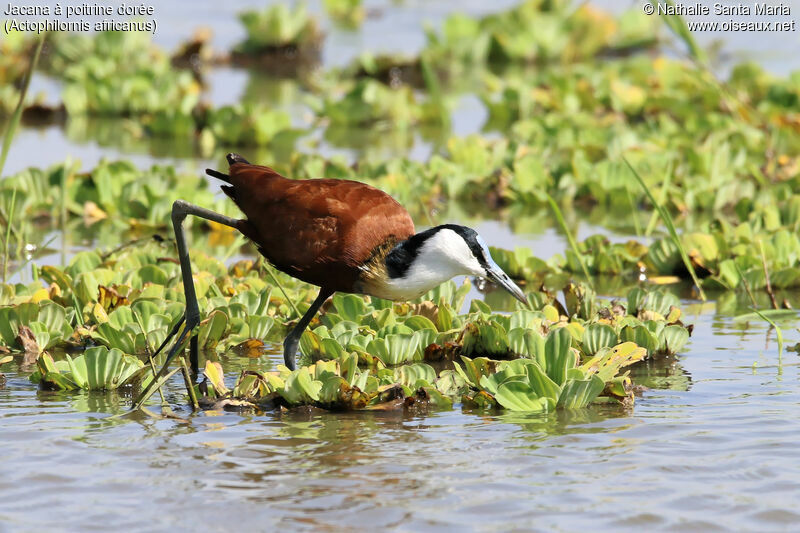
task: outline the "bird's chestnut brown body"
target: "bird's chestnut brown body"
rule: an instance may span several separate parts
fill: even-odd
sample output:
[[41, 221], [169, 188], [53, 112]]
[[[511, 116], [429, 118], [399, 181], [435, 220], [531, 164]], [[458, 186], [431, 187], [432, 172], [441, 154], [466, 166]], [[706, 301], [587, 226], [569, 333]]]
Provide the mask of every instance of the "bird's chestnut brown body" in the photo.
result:
[[411, 237], [415, 232], [413, 221], [406, 210], [389, 195], [367, 184], [348, 180], [328, 179], [293, 180], [285, 178], [269, 167], [237, 162], [231, 164], [226, 179], [230, 185], [222, 187], [247, 217], [240, 222], [239, 230], [259, 247], [260, 252], [278, 269], [300, 280], [334, 291], [369, 293], [370, 265], [381, 265], [384, 257], [394, 245]]

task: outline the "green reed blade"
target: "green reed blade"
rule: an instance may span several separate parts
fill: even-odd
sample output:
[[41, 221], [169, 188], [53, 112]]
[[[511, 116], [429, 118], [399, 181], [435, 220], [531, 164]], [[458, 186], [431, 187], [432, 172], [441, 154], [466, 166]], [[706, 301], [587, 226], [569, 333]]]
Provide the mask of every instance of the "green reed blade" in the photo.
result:
[[692, 264], [681, 242], [670, 214], [656, 200], [652, 193], [639, 174], [624, 155], [622, 158], [627, 165], [657, 211], [666, 225], [670, 235], [678, 249], [682, 259], [694, 282], [699, 292], [701, 300], [706, 301], [706, 297]]
[[642, 235], [640, 224], [638, 216], [638, 211], [630, 189], [626, 187], [625, 189], [628, 201], [631, 208], [631, 215], [633, 220], [634, 230], [637, 237], [641, 237]]
[[[680, 15], [669, 15], [665, 14], [661, 17], [676, 37], [677, 37], [685, 44], [689, 52], [690, 57], [696, 62], [706, 65], [708, 59], [704, 49], [700, 47], [688, 27], [684, 18]], [[674, 0], [664, 0], [671, 8], [676, 9]], [[659, 0], [653, 0], [655, 6]]]
[[[659, 205], [663, 205], [667, 199], [667, 191], [671, 183], [671, 178], [673, 166], [672, 166], [671, 162], [667, 167], [659, 196]], [[645, 230], [645, 236], [649, 236], [654, 231], [658, 218], [658, 212], [654, 211], [651, 215], [651, 217]]]
[[37, 65], [44, 42], [46, 34], [39, 39], [28, 71], [25, 76], [19, 100], [10, 121], [7, 126], [4, 136], [2, 150], [0, 153], [0, 176], [2, 176], [4, 165], [13, 139], [20, 121], [25, 99], [33, 73]]
[[579, 249], [577, 244], [568, 227], [561, 211], [558, 205], [549, 193], [545, 192], [544, 193], [557, 220], [565, 234], [571, 248], [575, 254], [585, 276], [589, 286], [593, 288], [591, 277]]
[[8, 270], [9, 252], [8, 248], [13, 222], [13, 218], [15, 211], [15, 206], [17, 190], [15, 187], [12, 192], [12, 196], [10, 208], [10, 211], [6, 220], [7, 225], [5, 237], [3, 245], [3, 261], [2, 282], [5, 283], [7, 279]]
[[263, 265], [265, 270], [270, 277], [273, 282], [279, 289], [286, 299], [298, 318], [302, 317], [303, 315], [296, 306], [294, 302], [288, 295], [285, 289], [274, 273], [270, 264], [264, 261]]
[[776, 333], [779, 351], [779, 365], [782, 358], [784, 347], [784, 342], [781, 328], [775, 324], [775, 322], [755, 307], [750, 307], [757, 315], [770, 324], [776, 331]]

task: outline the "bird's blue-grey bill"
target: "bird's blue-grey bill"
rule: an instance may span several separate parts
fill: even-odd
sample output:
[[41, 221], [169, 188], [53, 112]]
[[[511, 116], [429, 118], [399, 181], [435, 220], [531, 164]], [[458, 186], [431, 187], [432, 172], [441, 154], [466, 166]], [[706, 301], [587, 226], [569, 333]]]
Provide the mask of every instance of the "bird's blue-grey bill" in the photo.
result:
[[527, 305], [527, 301], [525, 295], [521, 289], [511, 280], [509, 276], [498, 267], [495, 267], [487, 271], [487, 277], [492, 281], [497, 284], [521, 302]]

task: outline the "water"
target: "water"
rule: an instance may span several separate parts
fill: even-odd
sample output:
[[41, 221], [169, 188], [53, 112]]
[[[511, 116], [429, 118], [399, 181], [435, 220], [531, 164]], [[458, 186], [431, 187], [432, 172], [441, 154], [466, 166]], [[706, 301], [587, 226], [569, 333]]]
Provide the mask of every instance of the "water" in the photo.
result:
[[[797, 354], [789, 352], [779, 367], [774, 335], [759, 323], [745, 329], [707, 306], [689, 319], [697, 326], [684, 355], [635, 371], [635, 381], [674, 389], [649, 389], [630, 411], [603, 406], [546, 416], [474, 413], [456, 409], [417, 417], [400, 412], [362, 413], [305, 412], [255, 415], [208, 411], [191, 417], [189, 423], [140, 417], [125, 421], [106, 418], [122, 405], [104, 395], [39, 392], [9, 363], [6, 388], [0, 389], [0, 454], [0, 529], [19, 531], [122, 528], [133, 531], [200, 528], [211, 531], [284, 528], [292, 530], [340, 530], [363, 527], [417, 531], [576, 530], [613, 528], [619, 530], [781, 530], [796, 527], [795, 495], [800, 485], [797, 406], [799, 402]], [[181, 384], [172, 383], [169, 398], [179, 402]]]
[[[739, 530], [795, 530], [800, 519], [795, 503], [800, 478], [798, 358], [794, 351], [778, 359], [775, 333], [759, 322], [745, 327], [711, 304], [699, 306], [685, 300], [687, 322], [696, 324], [691, 341], [679, 356], [649, 362], [633, 369], [634, 381], [649, 386], [631, 410], [603, 406], [542, 416], [470, 412], [461, 409], [426, 414], [301, 412], [252, 414], [178, 411], [187, 421], [108, 417], [124, 411], [129, 399], [99, 394], [39, 392], [27, 379], [30, 367], [21, 367], [20, 357], [0, 367], [6, 382], [0, 386], [0, 531], [85, 530], [265, 530], [277, 526], [293, 531], [383, 528], [405, 531], [494, 530], [574, 531], [590, 529], [694, 531]], [[366, 2], [371, 14], [359, 34], [328, 27], [324, 66], [345, 65], [362, 50], [416, 52], [424, 43], [421, 21], [440, 22], [454, 7], [450, 2], [417, 0], [402, 2]], [[109, 143], [56, 126], [21, 130], [11, 151], [6, 172], [56, 163], [71, 154], [90, 168], [102, 157], [129, 158], [144, 168], [156, 160], [201, 170], [209, 161], [144, 143]], [[233, 14], [247, 4], [202, 1], [187, 9], [183, 2], [160, 2], [158, 43], [171, 49], [198, 26], [214, 20], [216, 48], [227, 48], [242, 36]], [[469, 221], [494, 244], [505, 247], [530, 246], [543, 258], [564, 251], [565, 242], [541, 213], [506, 221]], [[217, 106], [271, 91], [268, 82], [238, 68], [212, 71], [207, 96]], [[755, 50], [750, 34], [730, 35], [724, 49], [730, 58], [754, 57], [780, 75], [798, 67], [798, 56], [764, 55], [763, 50], [776, 48], [776, 35], [760, 36]], [[455, 116], [453, 133], [478, 132], [486, 115], [480, 103], [465, 94]], [[613, 240], [626, 240], [631, 232], [605, 230], [593, 224], [575, 222], [579, 239], [600, 231]], [[470, 0], [457, 3], [468, 12], [478, 14], [512, 5], [513, 1], [487, 3]], [[231, 384], [237, 368], [272, 363], [229, 357], [224, 363]], [[322, 142], [320, 151], [360, 157], [363, 147], [334, 147]], [[424, 160], [434, 147], [416, 138], [409, 153]], [[168, 398], [175, 407], [182, 403], [182, 383], [169, 383]], [[787, 346], [797, 343], [796, 323], [782, 323]], [[57, 83], [40, 78], [38, 88], [57, 92]], [[298, 101], [290, 86], [282, 106]], [[719, 36], [699, 36], [704, 45]]]

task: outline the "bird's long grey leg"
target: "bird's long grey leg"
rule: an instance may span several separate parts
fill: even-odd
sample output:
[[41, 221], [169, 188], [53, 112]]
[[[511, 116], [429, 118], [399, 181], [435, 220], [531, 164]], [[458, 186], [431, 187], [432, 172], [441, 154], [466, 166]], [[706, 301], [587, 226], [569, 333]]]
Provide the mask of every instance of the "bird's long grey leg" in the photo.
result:
[[295, 327], [291, 331], [284, 340], [284, 355], [285, 365], [291, 370], [296, 370], [295, 357], [299, 344], [300, 339], [303, 333], [324, 302], [335, 292], [325, 288], [321, 288], [317, 297]]
[[[175, 234], [184, 288], [186, 304], [186, 321], [185, 330], [192, 330], [200, 321], [200, 314], [192, 275], [191, 266], [183, 225], [186, 216], [191, 215], [238, 229], [238, 220], [189, 203], [182, 200], [176, 200], [173, 204], [171, 217]], [[197, 372], [198, 360], [198, 348], [196, 334], [190, 338], [190, 359], [193, 372]]]
[[[176, 334], [185, 320], [184, 328], [177, 340], [168, 353], [164, 364], [151, 384], [134, 403], [134, 409], [139, 408], [155, 390], [156, 379], [165, 373], [170, 362], [177, 352], [187, 336], [200, 321], [200, 314], [192, 274], [190, 260], [183, 227], [183, 222], [188, 215], [192, 215], [238, 229], [238, 220], [189, 203], [182, 200], [176, 200], [173, 204], [171, 217], [175, 234], [185, 294], [186, 306], [184, 317], [180, 319], [156, 352], [154, 356], [158, 354]], [[196, 334], [190, 338], [190, 359], [192, 371], [196, 373], [198, 369], [198, 344]]]

